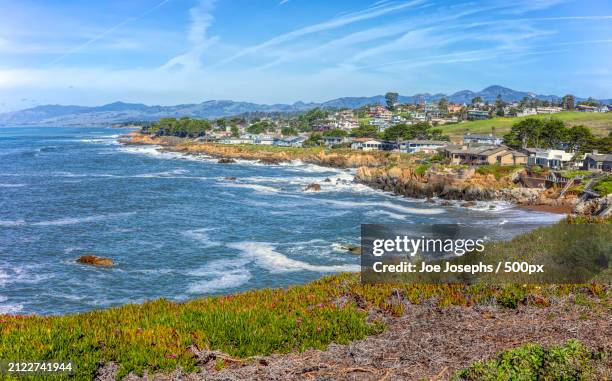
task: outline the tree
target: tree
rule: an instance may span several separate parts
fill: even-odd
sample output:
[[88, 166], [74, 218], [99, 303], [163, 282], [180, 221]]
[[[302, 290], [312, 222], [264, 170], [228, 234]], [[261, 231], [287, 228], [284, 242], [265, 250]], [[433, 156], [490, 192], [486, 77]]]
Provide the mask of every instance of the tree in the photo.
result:
[[283, 127], [281, 130], [281, 134], [284, 136], [293, 136], [298, 135], [298, 131], [295, 128], [291, 127]]
[[399, 94], [395, 92], [388, 92], [385, 94], [385, 98], [386, 104], [388, 109], [392, 111], [394, 110], [398, 100]]
[[562, 98], [562, 105], [563, 109], [570, 110], [574, 110], [575, 106], [575, 97], [569, 93]]
[[495, 105], [496, 111], [496, 115], [499, 116], [504, 116], [504, 108], [506, 105], [501, 96], [502, 95], [498, 95], [496, 99]]
[[354, 137], [363, 138], [365, 137], [370, 138], [377, 138], [379, 135], [378, 127], [373, 125], [367, 125], [367, 124], [361, 126], [357, 128], [352, 129], [350, 133], [350, 136]]
[[322, 136], [327, 137], [344, 137], [348, 136], [348, 133], [345, 131], [341, 129], [331, 129], [333, 130], [328, 130], [324, 132], [323, 132]]
[[240, 132], [238, 128], [235, 124], [232, 124], [230, 128], [232, 138], [233, 137], [238, 137], [240, 136]]
[[439, 100], [438, 105], [439, 108], [442, 112], [447, 113], [448, 111], [448, 99], [445, 97], [443, 97]]
[[482, 103], [482, 98], [479, 96], [476, 97], [471, 100], [472, 105], [475, 105], [479, 103]]
[[582, 150], [589, 145], [594, 142], [594, 137], [590, 129], [582, 125], [577, 125], [570, 128], [567, 132], [566, 136], [567, 138], [568, 148], [573, 151], [577, 151]]
[[544, 125], [544, 123], [541, 119], [531, 118], [527, 118], [513, 125], [510, 132], [504, 136], [504, 142], [509, 146], [515, 148], [525, 148], [528, 146], [538, 146], [538, 142], [537, 142], [540, 132]]

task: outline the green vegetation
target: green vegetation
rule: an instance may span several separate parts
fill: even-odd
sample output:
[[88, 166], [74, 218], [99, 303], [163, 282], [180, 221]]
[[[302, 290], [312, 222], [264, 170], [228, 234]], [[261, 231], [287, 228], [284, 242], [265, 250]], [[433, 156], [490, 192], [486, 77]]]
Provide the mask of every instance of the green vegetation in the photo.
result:
[[569, 178], [573, 178], [577, 176], [583, 176], [587, 177], [593, 174], [591, 173], [593, 172], [586, 170], [565, 170], [560, 172], [560, 174], [564, 177]]
[[212, 129], [211, 123], [207, 120], [192, 119], [185, 117], [180, 119], [172, 118], [161, 118], [159, 122], [152, 123], [150, 126], [143, 127], [143, 131], [150, 133], [157, 136], [165, 136], [188, 137], [192, 138], [205, 135], [206, 131]]
[[360, 123], [360, 127], [352, 129], [350, 134], [352, 137], [363, 138], [379, 138], [379, 134], [378, 127], [364, 123], [365, 124]]
[[510, 132], [504, 135], [504, 143], [511, 147], [516, 148], [536, 147], [537, 148], [557, 148], [561, 145], [566, 145], [569, 151], [586, 152], [594, 149], [601, 150], [603, 153], [612, 151], [612, 134], [607, 137], [601, 138], [596, 137], [591, 133], [590, 129], [582, 125], [577, 125], [567, 128], [565, 123], [562, 120], [553, 118], [549, 119], [527, 118], [516, 123], [512, 126]]
[[599, 180], [593, 185], [592, 189], [597, 192], [602, 196], [604, 196], [612, 193], [612, 175], [609, 175]]
[[298, 135], [298, 130], [292, 127], [283, 127], [281, 130], [281, 134], [284, 136], [294, 136]]
[[429, 123], [424, 122], [420, 122], [411, 125], [403, 124], [399, 124], [386, 128], [382, 136], [385, 140], [392, 141], [399, 139], [403, 140], [418, 139], [448, 140], [448, 136], [442, 135], [442, 129], [433, 128]]
[[483, 175], [493, 174], [497, 180], [501, 179], [503, 177], [507, 176], [518, 169], [523, 167], [519, 165], [484, 165], [477, 167], [476, 172]]
[[451, 124], [443, 126], [443, 132], [455, 139], [462, 138], [464, 134], [468, 132], [476, 134], [488, 134], [495, 128], [496, 133], [501, 135], [509, 132], [512, 125], [528, 118], [532, 118], [544, 120], [552, 118], [558, 119], [562, 121], [568, 126], [583, 125], [591, 129], [594, 135], [601, 137], [608, 136], [612, 130], [612, 113], [565, 112], [553, 114], [543, 114], [526, 117], [518, 117], [514, 118], [506, 117], [500, 117], [487, 120], [469, 121], [456, 124]]
[[529, 344], [503, 352], [494, 359], [484, 362], [477, 363], [457, 373], [454, 380], [485, 381], [520, 380], [585, 380], [596, 379], [593, 370], [595, 364], [602, 361], [609, 353], [591, 350], [579, 341], [570, 340], [565, 344], [546, 348], [536, 344]]
[[270, 122], [266, 120], [262, 121], [256, 122], [250, 125], [246, 130], [248, 133], [255, 134], [260, 134], [268, 132], [273, 132], [275, 128], [275, 126]]

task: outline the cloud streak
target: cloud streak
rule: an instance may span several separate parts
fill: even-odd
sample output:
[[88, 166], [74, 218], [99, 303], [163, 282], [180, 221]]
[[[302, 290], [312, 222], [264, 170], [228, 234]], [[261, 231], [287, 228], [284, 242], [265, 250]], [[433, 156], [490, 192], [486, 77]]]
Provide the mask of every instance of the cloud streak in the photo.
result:
[[182, 68], [189, 70], [199, 69], [201, 66], [201, 58], [205, 51], [219, 39], [216, 37], [207, 38], [207, 32], [214, 20], [212, 13], [215, 4], [215, 0], [200, 0], [197, 6], [190, 9], [190, 15], [191, 21], [188, 36], [188, 40], [191, 45], [190, 50], [169, 60], [159, 69], [164, 70]]
[[115, 25], [90, 39], [84, 43], [71, 49], [67, 52], [51, 61], [48, 65], [54, 65], [60, 62], [69, 56], [76, 53], [81, 50], [111, 34], [117, 30], [131, 23], [139, 20], [145, 17], [172, 0], [162, 0], [153, 7], [148, 9], [144, 12], [134, 17], [130, 17]]

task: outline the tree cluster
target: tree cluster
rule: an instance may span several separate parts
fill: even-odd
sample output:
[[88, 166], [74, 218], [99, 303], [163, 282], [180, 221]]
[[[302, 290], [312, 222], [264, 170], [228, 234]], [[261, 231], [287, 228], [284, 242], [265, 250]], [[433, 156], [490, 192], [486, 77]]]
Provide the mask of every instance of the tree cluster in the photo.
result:
[[191, 119], [187, 117], [184, 117], [179, 119], [173, 118], [162, 118], [145, 129], [150, 133], [157, 136], [167, 136], [188, 137], [193, 138], [205, 135], [207, 131], [212, 128], [210, 121], [201, 119]]
[[515, 148], [524, 148], [528, 147], [558, 149], [565, 149], [578, 152], [585, 152], [596, 149], [603, 153], [607, 153], [612, 152], [612, 135], [604, 138], [599, 138], [593, 135], [590, 129], [582, 125], [573, 126], [568, 128], [563, 121], [553, 118], [549, 119], [527, 118], [513, 125], [510, 132], [504, 136], [504, 141], [506, 145]]

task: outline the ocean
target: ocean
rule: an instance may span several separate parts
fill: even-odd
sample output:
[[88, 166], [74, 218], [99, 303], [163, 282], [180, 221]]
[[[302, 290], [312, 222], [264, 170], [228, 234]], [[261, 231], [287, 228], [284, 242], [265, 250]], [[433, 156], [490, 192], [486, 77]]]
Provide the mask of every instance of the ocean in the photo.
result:
[[[234, 164], [218, 164], [215, 158], [163, 152], [152, 146], [121, 146], [116, 139], [128, 129], [94, 128], [0, 128], [0, 313], [49, 315], [79, 312], [164, 297], [179, 301], [208, 295], [232, 293], [252, 289], [305, 283], [334, 272], [359, 270], [359, 257], [346, 252], [341, 245], [358, 244], [361, 223], [413, 223], [416, 232], [423, 225], [462, 222], [481, 225], [488, 236], [502, 239], [559, 220], [563, 216], [522, 210], [503, 203], [479, 202], [476, 207], [442, 206], [395, 196], [352, 182], [354, 170], [334, 169], [296, 162], [278, 165], [264, 165], [242, 160]], [[76, 263], [74, 259], [87, 254], [112, 258], [117, 265], [111, 268], [97, 268]], [[303, 189], [313, 181], [322, 185], [320, 192], [307, 192]]]

